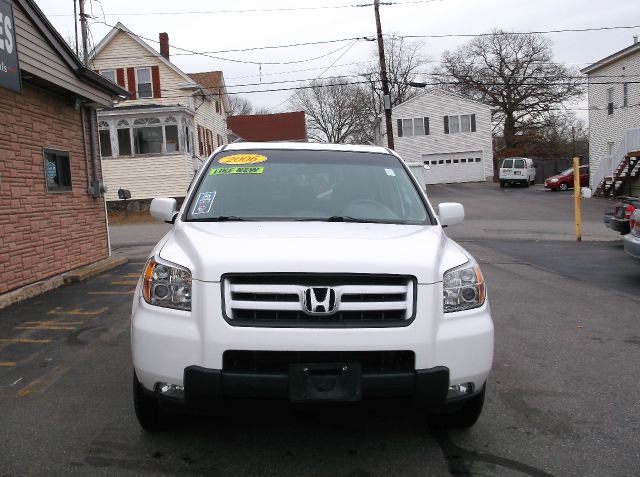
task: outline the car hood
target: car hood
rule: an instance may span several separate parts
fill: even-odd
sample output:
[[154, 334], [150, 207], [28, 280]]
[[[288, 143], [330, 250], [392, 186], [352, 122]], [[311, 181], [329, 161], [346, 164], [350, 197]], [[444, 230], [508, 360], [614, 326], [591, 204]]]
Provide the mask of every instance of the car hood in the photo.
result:
[[415, 276], [420, 284], [441, 282], [444, 271], [467, 262], [470, 257], [460, 246], [446, 237], [440, 226], [349, 223], [305, 222], [248, 222], [200, 223], [178, 222], [154, 251], [163, 259], [190, 268], [194, 280], [218, 282], [224, 273], [347, 273], [402, 274]]

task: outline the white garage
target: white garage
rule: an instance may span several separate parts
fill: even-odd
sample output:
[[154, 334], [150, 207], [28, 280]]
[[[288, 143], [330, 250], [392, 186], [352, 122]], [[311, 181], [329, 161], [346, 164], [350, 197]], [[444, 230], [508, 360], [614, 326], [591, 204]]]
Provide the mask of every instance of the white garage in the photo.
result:
[[[426, 175], [426, 184], [471, 182], [491, 180], [493, 176], [493, 156], [491, 107], [436, 88], [434, 88], [393, 107], [392, 118], [395, 151], [408, 163], [429, 163], [430, 169]], [[387, 146], [385, 118], [382, 114], [375, 124], [373, 131], [377, 145]]]
[[426, 171], [426, 183], [428, 184], [469, 182], [485, 180], [485, 175], [483, 157], [482, 151], [471, 151], [467, 152], [457, 153], [423, 154], [422, 161], [430, 166], [430, 170]]

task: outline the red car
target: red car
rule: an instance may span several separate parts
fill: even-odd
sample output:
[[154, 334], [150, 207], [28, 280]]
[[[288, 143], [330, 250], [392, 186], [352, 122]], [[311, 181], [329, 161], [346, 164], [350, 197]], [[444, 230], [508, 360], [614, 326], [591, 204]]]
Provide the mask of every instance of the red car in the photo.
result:
[[[557, 175], [552, 176], [546, 179], [544, 186], [551, 190], [556, 190], [565, 191], [573, 188], [574, 182], [573, 166]], [[580, 187], [589, 187], [589, 165], [585, 165], [579, 167], [580, 175]]]

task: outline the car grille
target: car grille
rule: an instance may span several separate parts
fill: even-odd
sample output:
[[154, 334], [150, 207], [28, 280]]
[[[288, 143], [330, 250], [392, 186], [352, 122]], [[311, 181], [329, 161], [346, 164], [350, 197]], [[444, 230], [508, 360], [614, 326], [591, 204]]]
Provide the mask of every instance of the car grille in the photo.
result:
[[[374, 327], [405, 326], [413, 320], [416, 281], [413, 277], [393, 275], [371, 275], [349, 274], [342, 275], [294, 274], [271, 274], [267, 275], [228, 275], [223, 278], [224, 318], [233, 326], [276, 327]], [[312, 294], [321, 305], [314, 308]]]
[[364, 373], [397, 372], [410, 372], [415, 370], [415, 355], [413, 351], [331, 351], [327, 352], [307, 351], [302, 352], [290, 351], [248, 351], [230, 350], [223, 353], [223, 371], [240, 372], [288, 373], [290, 364], [314, 364], [359, 362]]

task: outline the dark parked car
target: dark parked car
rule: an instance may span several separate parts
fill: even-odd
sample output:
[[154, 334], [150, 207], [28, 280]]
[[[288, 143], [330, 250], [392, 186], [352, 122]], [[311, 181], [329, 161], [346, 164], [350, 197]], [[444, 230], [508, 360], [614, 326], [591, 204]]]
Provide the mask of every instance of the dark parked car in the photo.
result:
[[[574, 178], [573, 167], [567, 169], [559, 174], [550, 177], [545, 180], [544, 187], [552, 190], [556, 190], [565, 191], [574, 187]], [[580, 187], [589, 187], [589, 165], [585, 165], [579, 167], [580, 175]]]
[[638, 208], [640, 208], [640, 198], [623, 196], [618, 198], [611, 217], [609, 225], [612, 229], [624, 235], [628, 234], [630, 231], [630, 218], [633, 212]]

